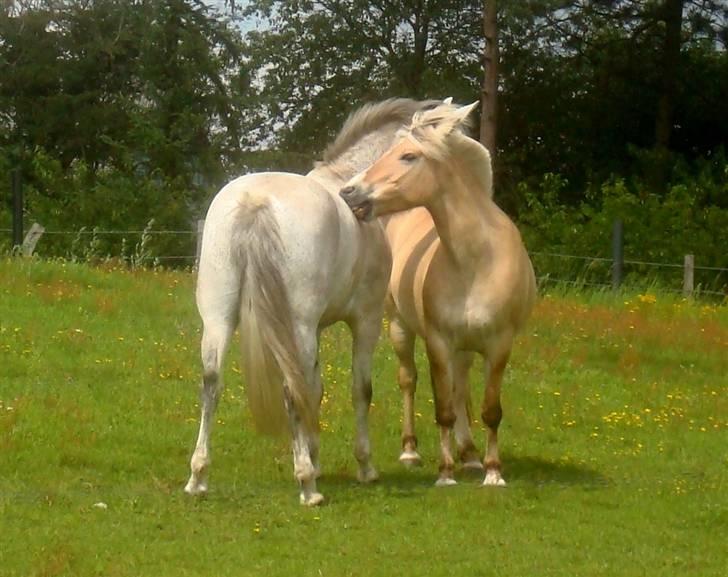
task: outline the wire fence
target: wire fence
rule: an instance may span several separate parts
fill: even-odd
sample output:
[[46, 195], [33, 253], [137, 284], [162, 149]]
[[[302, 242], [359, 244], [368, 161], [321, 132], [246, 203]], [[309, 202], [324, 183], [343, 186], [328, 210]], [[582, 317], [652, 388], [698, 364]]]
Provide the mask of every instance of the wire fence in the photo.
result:
[[[686, 264], [633, 259], [622, 259], [622, 265], [641, 269], [643, 273], [627, 275], [627, 285], [640, 285], [659, 284], [660, 290], [669, 292], [686, 294], [688, 293], [716, 297], [728, 298], [728, 268], [718, 266], [690, 265], [690, 287], [689, 292], [684, 284], [680, 287], [672, 286], [666, 280], [665, 274], [660, 274], [661, 268], [670, 271], [685, 271]], [[563, 274], [563, 270], [572, 270], [572, 274], [564, 278], [552, 272], [537, 275], [538, 285], [554, 284], [604, 289], [615, 288], [614, 283], [597, 280], [600, 274], [603, 278], [609, 275], [615, 258], [568, 254], [560, 252], [536, 251], [528, 251], [538, 274], [542, 268], [547, 270], [555, 268]], [[580, 267], [560, 267], [538, 266], [544, 258], [580, 262]], [[713, 277], [697, 284], [697, 288], [691, 288], [695, 273], [709, 274]], [[677, 280], [672, 272], [673, 283]], [[652, 269], [651, 273], [645, 271], [645, 269]], [[597, 268], [592, 265], [602, 265]]]
[[[562, 252], [530, 251], [537, 273], [537, 279], [540, 286], [550, 284], [601, 289], [615, 288], [613, 284], [603, 280], [609, 273], [614, 263], [614, 259], [608, 257], [570, 254]], [[186, 229], [178, 230], [173, 229], [113, 230], [88, 229], [72, 230], [44, 230], [43, 235], [52, 238], [62, 237], [85, 238], [115, 237], [124, 239], [136, 236], [141, 238], [168, 237], [187, 240], [186, 245], [199, 247], [201, 226], [199, 230]], [[717, 276], [726, 275], [723, 280], [714, 279], [710, 287], [699, 283], [695, 293], [708, 296], [728, 298], [728, 268], [696, 264], [691, 267], [697, 272], [710, 273]], [[194, 267], [198, 256], [189, 252], [184, 254], [139, 254], [134, 257], [135, 262], [157, 264], [167, 263], [171, 266]], [[677, 271], [685, 269], [685, 264], [624, 258], [622, 262], [625, 265], [658, 271], [662, 269]], [[569, 266], [547, 266], [543, 264], [543, 259], [556, 259], [560, 261], [577, 263], [577, 267]], [[661, 290], [678, 293], [685, 293], [685, 287], [680, 288], [660, 285]], [[641, 275], [643, 281], [656, 278], [659, 273]], [[0, 233], [11, 233], [12, 229], [0, 227]], [[565, 271], [568, 278], [563, 278]]]

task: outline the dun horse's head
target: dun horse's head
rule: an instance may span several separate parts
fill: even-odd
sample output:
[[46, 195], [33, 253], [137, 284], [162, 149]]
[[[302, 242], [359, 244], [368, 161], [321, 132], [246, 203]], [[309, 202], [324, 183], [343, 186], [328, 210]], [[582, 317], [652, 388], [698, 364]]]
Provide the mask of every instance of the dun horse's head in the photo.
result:
[[450, 139], [467, 125], [467, 118], [472, 110], [477, 106], [477, 102], [461, 107], [454, 106], [448, 98], [440, 106], [415, 113], [409, 127], [400, 131], [392, 147], [369, 168], [351, 179], [339, 192], [359, 220], [368, 220], [383, 215], [429, 204], [442, 188], [443, 164], [447, 163], [451, 155]]

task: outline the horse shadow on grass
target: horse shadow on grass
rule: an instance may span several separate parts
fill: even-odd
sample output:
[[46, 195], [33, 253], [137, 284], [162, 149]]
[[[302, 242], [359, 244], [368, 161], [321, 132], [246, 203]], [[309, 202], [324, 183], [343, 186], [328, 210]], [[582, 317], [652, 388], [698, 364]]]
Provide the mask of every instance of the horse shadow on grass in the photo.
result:
[[[504, 458], [503, 474], [509, 487], [516, 489], [529, 488], [568, 487], [596, 490], [605, 488], [611, 485], [612, 481], [602, 473], [586, 465], [552, 460], [531, 456], [512, 456]], [[358, 484], [354, 473], [349, 470], [325, 472], [320, 481], [321, 487], [325, 492], [331, 489], [338, 491], [349, 489], [357, 491], [381, 493], [400, 498], [410, 498], [419, 496], [433, 487], [437, 476], [437, 464], [427, 462], [422, 466], [410, 468], [393, 464], [382, 468], [378, 482], [365, 485]], [[459, 486], [480, 486], [483, 478], [483, 472], [464, 470], [458, 467], [455, 476]]]

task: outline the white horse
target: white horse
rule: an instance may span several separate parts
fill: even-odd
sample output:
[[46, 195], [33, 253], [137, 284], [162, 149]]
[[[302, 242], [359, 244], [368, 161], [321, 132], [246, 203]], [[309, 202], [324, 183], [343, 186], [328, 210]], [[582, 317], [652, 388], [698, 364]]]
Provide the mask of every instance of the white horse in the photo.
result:
[[383, 304], [391, 266], [391, 254], [379, 222], [359, 223], [338, 193], [339, 187], [389, 149], [397, 130], [427, 104], [405, 99], [394, 99], [364, 107], [351, 116], [316, 168], [306, 175], [273, 172], [246, 175], [229, 183], [214, 198], [205, 220], [195, 299], [203, 322], [201, 353], [203, 367], [201, 421], [196, 447], [191, 459], [191, 476], [184, 490], [191, 495], [207, 491], [207, 473], [210, 462], [210, 429], [222, 387], [221, 364], [234, 330], [240, 324], [241, 347], [249, 406], [258, 430], [277, 433], [289, 426], [293, 441], [294, 474], [300, 485], [300, 501], [306, 505], [318, 505], [324, 498], [317, 490], [319, 440], [318, 420], [322, 389], [318, 357], [320, 331], [340, 319], [348, 323], [353, 335], [352, 399], [356, 418], [355, 456], [359, 464], [358, 479], [363, 482], [375, 480], [378, 474], [371, 463], [368, 430], [368, 413], [371, 400], [371, 357], [380, 332]]

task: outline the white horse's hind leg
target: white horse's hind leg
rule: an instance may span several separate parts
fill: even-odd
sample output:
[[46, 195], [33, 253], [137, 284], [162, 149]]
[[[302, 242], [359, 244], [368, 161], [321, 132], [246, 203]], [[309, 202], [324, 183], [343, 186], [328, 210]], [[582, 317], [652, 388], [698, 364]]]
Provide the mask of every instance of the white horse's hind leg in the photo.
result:
[[379, 336], [381, 323], [380, 317], [375, 315], [373, 319], [352, 323], [353, 345], [352, 370], [352, 402], [355, 414], [356, 424], [356, 436], [354, 446], [354, 455], [359, 465], [358, 480], [364, 483], [378, 480], [378, 474], [371, 462], [371, 446], [369, 436], [368, 420], [372, 397], [371, 364], [373, 354]]
[[316, 506], [323, 502], [324, 498], [322, 494], [317, 491], [317, 480], [318, 472], [311, 457], [311, 450], [312, 444], [317, 445], [317, 441], [311, 439], [316, 433], [307, 430], [296, 411], [291, 402], [287, 398], [286, 405], [289, 416], [293, 440], [292, 444], [294, 467], [294, 475], [300, 486], [300, 503], [309, 506]]
[[[323, 386], [321, 378], [319, 360], [317, 355], [312, 375], [313, 389], [312, 400], [315, 413], [315, 422], [320, 423], [320, 409], [323, 396]], [[315, 477], [317, 479], [321, 476], [320, 455], [320, 437], [319, 430], [315, 429], [309, 433], [309, 452], [314, 469]], [[317, 349], [318, 347], [318, 337], [317, 339]]]
[[201, 347], [203, 370], [203, 376], [201, 392], [201, 415], [200, 426], [196, 446], [190, 462], [191, 475], [185, 489], [188, 494], [196, 495], [207, 491], [207, 470], [210, 463], [210, 449], [209, 444], [211, 428], [215, 412], [223, 386], [221, 371], [222, 362], [235, 326], [233, 321], [228, 322], [205, 323]]
[[453, 402], [456, 419], [453, 429], [459, 456], [464, 469], [483, 471], [483, 467], [473, 440], [471, 430], [471, 406], [469, 373], [473, 360], [473, 353], [460, 352], [455, 357], [453, 366], [454, 392]]
[[[318, 463], [319, 441], [317, 428], [310, 430], [302, 421], [291, 402], [286, 398], [286, 403], [293, 440], [292, 444], [294, 467], [294, 475], [300, 485], [300, 503], [309, 506], [316, 506], [323, 502], [324, 498], [322, 494], [317, 491], [316, 479], [320, 473], [320, 467]], [[299, 326], [297, 333], [297, 341], [302, 365], [310, 398], [315, 405], [315, 414], [318, 421], [319, 406], [322, 395], [322, 387], [320, 377], [317, 373], [318, 369], [318, 337], [316, 329], [312, 330]]]

